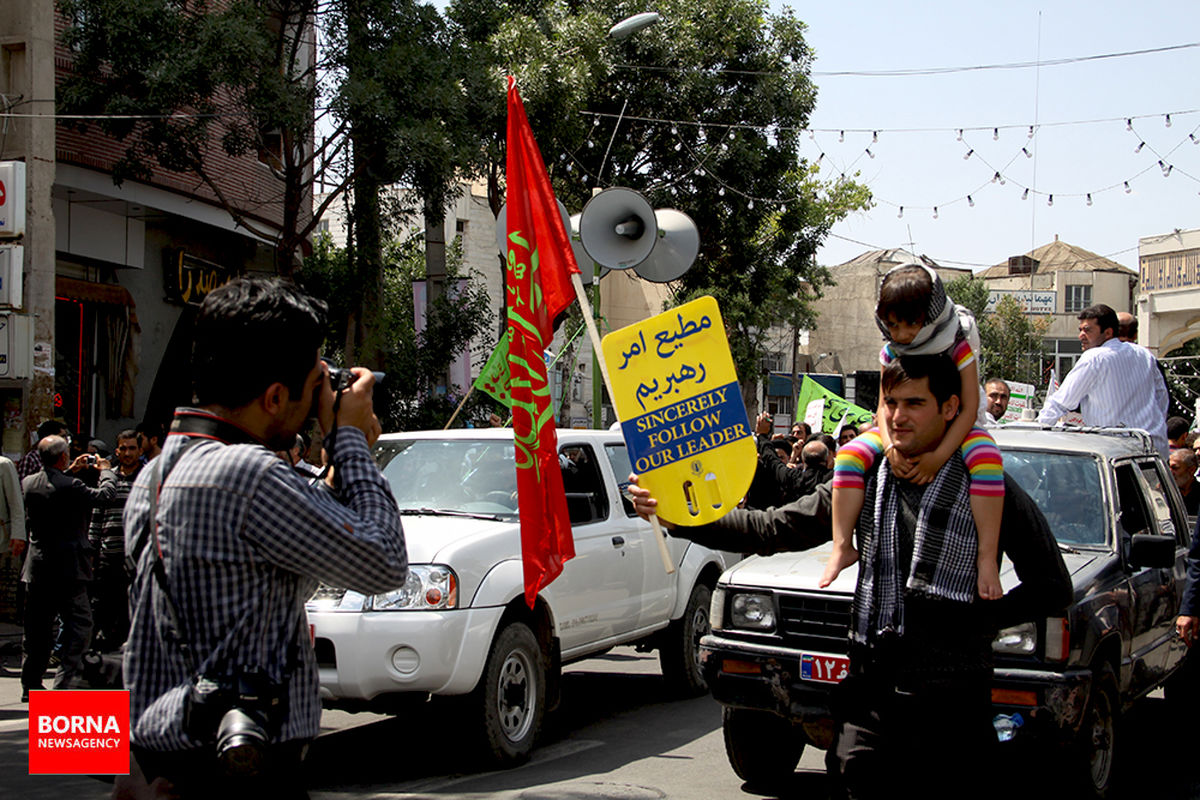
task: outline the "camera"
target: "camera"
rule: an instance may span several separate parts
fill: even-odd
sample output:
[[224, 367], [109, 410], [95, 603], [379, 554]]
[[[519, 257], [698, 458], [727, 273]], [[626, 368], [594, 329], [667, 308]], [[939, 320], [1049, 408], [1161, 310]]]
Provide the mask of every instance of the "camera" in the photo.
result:
[[94, 454], [86, 454], [85, 457], [85, 463], [91, 466], [96, 466], [98, 463], [98, 457]]
[[[322, 360], [328, 365], [331, 384], [334, 392], [339, 392], [345, 390], [355, 382], [356, 378], [355, 374], [348, 368], [340, 368], [329, 358], [322, 357]], [[372, 371], [376, 384], [382, 383], [385, 377], [385, 373], [376, 371]]]
[[213, 746], [217, 762], [226, 776], [244, 778], [261, 775], [266, 765], [267, 752], [272, 733], [276, 732], [286, 710], [286, 688], [273, 682], [258, 668], [244, 668], [231, 677], [197, 676], [185, 700], [184, 709], [184, 729], [191, 738]]

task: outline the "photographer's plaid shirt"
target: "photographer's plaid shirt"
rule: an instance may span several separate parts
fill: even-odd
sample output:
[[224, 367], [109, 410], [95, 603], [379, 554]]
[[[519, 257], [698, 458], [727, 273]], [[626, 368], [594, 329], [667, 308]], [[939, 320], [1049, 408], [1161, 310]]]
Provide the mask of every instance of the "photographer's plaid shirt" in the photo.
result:
[[[288, 686], [288, 713], [276, 741], [315, 738], [319, 729], [318, 675], [303, 605], [320, 581], [372, 595], [402, 586], [407, 576], [407, 557], [397, 506], [368, 449], [362, 432], [344, 427], [336, 431], [335, 466], [341, 477], [344, 506], [321, 487], [312, 487], [285, 462], [262, 446], [205, 440], [181, 454], [191, 438], [172, 433], [159, 459], [167, 476], [159, 493], [158, 528], [169, 588], [201, 671], [228, 675], [236, 665], [259, 665], [273, 681]], [[154, 751], [179, 751], [202, 746], [183, 732], [183, 704], [193, 679], [177, 646], [163, 635], [167, 625], [164, 600], [150, 572], [153, 538], [142, 552], [131, 592], [131, 631], [124, 658], [125, 680], [131, 699], [132, 744]], [[148, 517], [151, 469], [142, 469], [124, 510], [127, 553]]]

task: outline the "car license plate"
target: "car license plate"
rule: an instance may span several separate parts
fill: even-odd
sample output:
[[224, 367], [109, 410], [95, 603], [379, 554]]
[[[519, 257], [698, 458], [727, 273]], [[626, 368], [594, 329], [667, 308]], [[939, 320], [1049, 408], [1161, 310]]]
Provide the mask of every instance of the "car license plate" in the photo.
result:
[[834, 684], [839, 683], [848, 675], [849, 665], [849, 657], [833, 655], [806, 653], [801, 653], [801, 678], [808, 681]]

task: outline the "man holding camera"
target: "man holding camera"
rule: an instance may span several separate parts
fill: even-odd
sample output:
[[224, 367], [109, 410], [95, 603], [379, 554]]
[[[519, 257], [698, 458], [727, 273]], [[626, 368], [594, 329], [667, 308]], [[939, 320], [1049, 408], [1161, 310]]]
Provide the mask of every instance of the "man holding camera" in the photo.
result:
[[[196, 321], [193, 363], [196, 408], [178, 408], [161, 456], [142, 471], [131, 492], [125, 511], [126, 549], [137, 569], [131, 590], [132, 620], [125, 658], [126, 685], [131, 694], [131, 743], [137, 763], [147, 781], [166, 781], [180, 797], [307, 797], [300, 767], [304, 751], [319, 729], [318, 676], [303, 605], [320, 581], [371, 595], [403, 586], [407, 573], [406, 551], [396, 504], [368, 449], [381, 430], [372, 409], [372, 373], [358, 368], [348, 371], [351, 382], [336, 394], [318, 354], [323, 338], [325, 306], [288, 282], [244, 277], [214, 290], [203, 302]], [[273, 452], [290, 446], [312, 410], [318, 417], [339, 479], [340, 495], [312, 487]]]
[[[22, 572], [22, 581], [27, 585], [23, 643], [24, 657], [21, 674], [22, 702], [27, 702], [29, 691], [42, 689], [42, 677], [48, 665], [54, 641], [54, 619], [60, 617], [62, 649], [54, 683], [55, 689], [70, 688], [78, 679], [93, 626], [87, 587], [93, 576], [88, 526], [93, 505], [111, 499], [115, 493], [115, 477], [106, 460], [86, 454], [70, 461], [68, 441], [59, 435], [46, 435], [36, 446], [43, 469], [22, 480], [30, 548]], [[94, 467], [100, 469], [98, 486], [90, 487], [75, 474]]]

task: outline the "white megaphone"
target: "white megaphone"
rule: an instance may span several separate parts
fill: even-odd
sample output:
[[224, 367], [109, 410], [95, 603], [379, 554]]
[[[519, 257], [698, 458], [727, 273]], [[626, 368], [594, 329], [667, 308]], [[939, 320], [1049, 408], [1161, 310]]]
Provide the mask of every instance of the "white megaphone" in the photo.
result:
[[582, 214], [575, 214], [570, 217], [569, 234], [573, 251], [582, 276], [582, 283], [589, 286], [594, 279], [598, 279], [606, 274], [610, 269], [596, 263], [583, 247], [579, 230]]
[[580, 239], [584, 249], [595, 262], [610, 269], [621, 270], [634, 267], [649, 257], [658, 239], [658, 227], [654, 212], [648, 201], [639, 193], [626, 188], [609, 188], [593, 196], [583, 209], [579, 226]]
[[[575, 227], [578, 223], [579, 215], [571, 216], [564, 204], [556, 199], [557, 205], [579, 267], [583, 285], [590, 285], [593, 279], [594, 270], [591, 259], [580, 245]], [[507, 241], [507, 203], [501, 207], [496, 220], [496, 241], [500, 254], [506, 257], [508, 252]]]
[[665, 283], [678, 279], [692, 266], [698, 254], [700, 241], [696, 225], [688, 215], [675, 209], [657, 209], [655, 214], [658, 231], [657, 241], [650, 255], [633, 269], [638, 275], [651, 282]]

